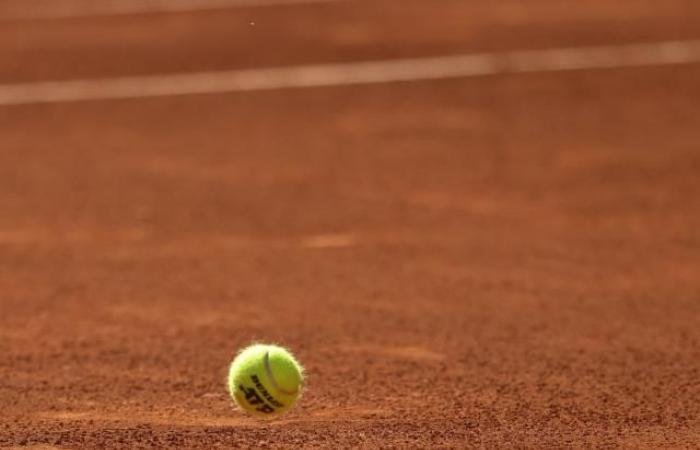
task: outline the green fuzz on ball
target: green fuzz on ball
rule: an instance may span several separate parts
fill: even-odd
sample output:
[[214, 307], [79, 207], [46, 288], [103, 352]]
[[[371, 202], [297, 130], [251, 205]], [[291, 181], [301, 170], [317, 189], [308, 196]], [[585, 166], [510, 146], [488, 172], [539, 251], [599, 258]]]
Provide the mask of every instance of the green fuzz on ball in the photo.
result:
[[229, 391], [236, 404], [242, 409], [258, 417], [269, 418], [276, 417], [290, 409], [295, 403], [301, 394], [303, 379], [303, 368], [289, 351], [280, 346], [267, 344], [254, 344], [240, 351], [230, 366], [228, 381]]

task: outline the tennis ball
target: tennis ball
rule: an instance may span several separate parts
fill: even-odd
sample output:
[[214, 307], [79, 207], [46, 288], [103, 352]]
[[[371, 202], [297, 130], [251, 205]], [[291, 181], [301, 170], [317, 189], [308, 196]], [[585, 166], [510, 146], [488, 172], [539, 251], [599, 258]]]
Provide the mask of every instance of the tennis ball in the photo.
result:
[[244, 410], [256, 416], [270, 418], [275, 417], [285, 412], [293, 406], [301, 393], [303, 378], [303, 368], [289, 351], [277, 345], [261, 344], [255, 344], [241, 350], [231, 364], [228, 377], [228, 386], [230, 394], [237, 405]]

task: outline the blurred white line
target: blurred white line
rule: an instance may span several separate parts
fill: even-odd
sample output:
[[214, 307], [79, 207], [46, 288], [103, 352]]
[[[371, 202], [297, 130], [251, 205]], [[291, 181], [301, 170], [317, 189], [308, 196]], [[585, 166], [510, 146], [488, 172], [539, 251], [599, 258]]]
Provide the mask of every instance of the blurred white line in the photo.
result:
[[321, 3], [339, 2], [345, 0], [98, 0], [23, 0], [4, 4], [0, 3], [0, 20], [66, 19], [71, 18], [156, 13], [190, 12], [204, 10], [231, 9], [236, 8], [296, 4]]
[[692, 41], [677, 41], [615, 46], [571, 48], [520, 51], [411, 59], [273, 68], [115, 78], [10, 84], [0, 85], [0, 105], [12, 105], [135, 98], [199, 94], [205, 94], [369, 84], [515, 74], [593, 69], [657, 66], [700, 63], [700, 40]]

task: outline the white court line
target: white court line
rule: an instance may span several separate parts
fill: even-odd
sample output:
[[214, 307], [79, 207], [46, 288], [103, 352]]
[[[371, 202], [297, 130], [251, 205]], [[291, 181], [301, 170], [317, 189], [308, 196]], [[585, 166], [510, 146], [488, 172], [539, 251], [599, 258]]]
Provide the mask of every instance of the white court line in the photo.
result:
[[519, 51], [410, 59], [272, 68], [114, 78], [59, 81], [0, 85], [0, 105], [11, 105], [136, 98], [199, 94], [206, 94], [369, 84], [488, 76], [497, 75], [648, 66], [657, 66], [700, 63], [700, 40], [687, 41], [674, 41], [616, 46], [588, 47]]
[[5, 5], [0, 4], [0, 21], [9, 20], [60, 19], [137, 14], [187, 12], [210, 10], [297, 4], [326, 3], [346, 1], [347, 0], [94, 0], [90, 1], [82, 0], [54, 0], [36, 1], [24, 0], [20, 3]]

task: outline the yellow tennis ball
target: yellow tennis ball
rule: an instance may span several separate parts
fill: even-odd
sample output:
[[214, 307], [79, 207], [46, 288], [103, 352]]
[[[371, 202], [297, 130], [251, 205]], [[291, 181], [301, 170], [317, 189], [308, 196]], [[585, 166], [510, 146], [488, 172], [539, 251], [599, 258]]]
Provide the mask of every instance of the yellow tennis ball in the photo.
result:
[[261, 344], [254, 344], [240, 351], [231, 364], [228, 377], [228, 388], [233, 399], [239, 407], [256, 416], [270, 418], [275, 417], [285, 412], [293, 406], [301, 393], [303, 378], [303, 368], [289, 351], [277, 345]]

